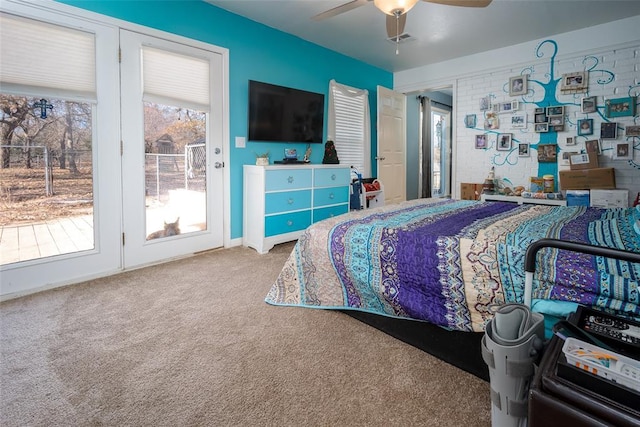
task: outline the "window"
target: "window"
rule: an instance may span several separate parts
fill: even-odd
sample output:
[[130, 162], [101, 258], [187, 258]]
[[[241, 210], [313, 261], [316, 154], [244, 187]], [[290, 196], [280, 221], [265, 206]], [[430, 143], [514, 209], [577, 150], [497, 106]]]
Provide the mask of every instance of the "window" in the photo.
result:
[[334, 141], [338, 155], [341, 164], [350, 165], [365, 177], [371, 176], [370, 159], [370, 118], [368, 100], [368, 91], [345, 86], [332, 80], [330, 84], [329, 93], [328, 139]]

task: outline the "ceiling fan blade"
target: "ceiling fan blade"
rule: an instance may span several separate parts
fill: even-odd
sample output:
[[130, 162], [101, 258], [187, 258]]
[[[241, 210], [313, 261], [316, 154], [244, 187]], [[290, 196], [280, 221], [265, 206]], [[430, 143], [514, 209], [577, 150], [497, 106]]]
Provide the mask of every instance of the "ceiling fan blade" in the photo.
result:
[[312, 17], [311, 19], [315, 21], [319, 21], [325, 19], [338, 15], [356, 8], [367, 4], [370, 0], [353, 0], [346, 3], [328, 10]]
[[451, 6], [470, 7], [485, 7], [489, 5], [492, 0], [422, 0], [427, 2], [434, 3]]
[[396, 37], [403, 34], [406, 22], [407, 17], [407, 13], [405, 13], [396, 18], [396, 16], [386, 15], [386, 24], [387, 36], [395, 41]]

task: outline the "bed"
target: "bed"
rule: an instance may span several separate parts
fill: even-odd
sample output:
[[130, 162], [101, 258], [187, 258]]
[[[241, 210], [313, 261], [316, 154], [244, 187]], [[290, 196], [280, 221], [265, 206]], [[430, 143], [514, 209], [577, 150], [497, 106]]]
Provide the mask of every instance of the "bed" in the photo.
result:
[[[635, 208], [621, 209], [606, 209], [444, 199], [419, 199], [398, 204], [353, 212], [316, 223], [307, 229], [297, 242], [265, 301], [274, 305], [346, 310], [372, 315], [426, 322], [448, 330], [467, 332], [482, 332], [497, 305], [507, 302], [523, 302], [525, 275], [524, 265], [526, 248], [533, 242], [544, 237], [640, 252], [640, 210]], [[639, 289], [640, 265], [554, 249], [540, 250], [533, 288], [533, 309], [553, 318], [563, 317], [580, 304], [602, 308], [635, 318], [640, 317]]]

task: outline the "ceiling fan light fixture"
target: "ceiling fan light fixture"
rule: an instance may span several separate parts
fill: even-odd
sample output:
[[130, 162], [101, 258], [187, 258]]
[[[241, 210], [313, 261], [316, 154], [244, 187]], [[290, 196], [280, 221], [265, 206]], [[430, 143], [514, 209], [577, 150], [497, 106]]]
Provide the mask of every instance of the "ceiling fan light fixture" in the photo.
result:
[[389, 15], [403, 14], [409, 11], [419, 0], [374, 0], [374, 5], [380, 10], [386, 14]]

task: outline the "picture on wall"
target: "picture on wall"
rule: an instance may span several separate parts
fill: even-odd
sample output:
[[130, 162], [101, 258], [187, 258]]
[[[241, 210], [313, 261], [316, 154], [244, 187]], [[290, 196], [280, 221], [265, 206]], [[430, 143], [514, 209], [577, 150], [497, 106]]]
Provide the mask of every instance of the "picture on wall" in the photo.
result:
[[562, 75], [561, 88], [561, 92], [568, 92], [572, 93], [585, 92], [588, 88], [588, 74], [585, 70], [581, 72], [568, 73]]
[[640, 125], [629, 125], [631, 126], [626, 126], [625, 131], [625, 135], [629, 137], [640, 137]]
[[593, 113], [597, 111], [597, 97], [595, 96], [591, 96], [589, 97], [583, 97], [581, 101], [581, 112], [584, 113]]
[[562, 154], [559, 164], [563, 166], [570, 166], [570, 157], [573, 155], [578, 154], [577, 152], [573, 152], [563, 151]]
[[486, 114], [484, 126], [485, 130], [494, 130], [499, 128], [499, 120], [497, 114], [493, 112], [488, 112]]
[[530, 145], [527, 143], [519, 143], [518, 146], [518, 156], [521, 157], [529, 157], [530, 155]]
[[633, 145], [628, 142], [617, 142], [614, 147], [614, 159], [621, 160], [633, 160]]
[[523, 129], [527, 127], [527, 114], [515, 114], [511, 116], [511, 128], [516, 129]]
[[576, 145], [576, 138], [574, 137], [567, 137], [566, 140], [566, 145], [571, 146]]
[[507, 151], [511, 149], [512, 145], [512, 134], [508, 133], [502, 133], [504, 134], [499, 134], [497, 140], [497, 150], [502, 151]]
[[543, 162], [547, 163], [552, 162], [557, 162], [557, 144], [538, 144], [538, 162]]
[[602, 123], [601, 124], [601, 133], [600, 138], [603, 139], [616, 139], [617, 137], [617, 123], [615, 122], [604, 122]]
[[514, 112], [512, 111], [517, 111], [519, 107], [519, 102], [517, 101], [507, 101], [509, 102], [505, 102], [494, 104], [493, 105], [493, 111], [500, 114], [505, 113]]
[[593, 140], [589, 140], [585, 141], [585, 149], [587, 153], [592, 152], [599, 154], [601, 154], [600, 141], [597, 139]]
[[636, 107], [636, 97], [627, 97], [625, 98], [609, 99], [605, 101], [605, 114], [607, 118], [618, 117], [634, 116]]
[[485, 134], [479, 134], [475, 136], [475, 148], [478, 149], [486, 149], [488, 145], [487, 142], [487, 135]]
[[509, 83], [509, 96], [518, 96], [527, 94], [528, 89], [527, 87], [528, 75], [523, 75], [519, 76], [511, 77]]
[[480, 97], [479, 106], [480, 111], [485, 111], [490, 109], [490, 105], [491, 105], [489, 96], [481, 98]]
[[549, 131], [548, 127], [548, 123], [544, 122], [546, 123], [536, 123], [535, 126], [534, 131], [540, 133], [547, 132]]
[[474, 128], [476, 125], [476, 115], [474, 114], [469, 114], [465, 116], [465, 126], [468, 128]]
[[564, 106], [550, 106], [549, 108], [548, 106], [546, 112], [548, 116], [560, 116], [564, 115]]
[[580, 136], [587, 135], [592, 135], [593, 133], [593, 119], [579, 119], [578, 122], [577, 134]]

